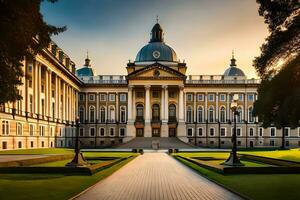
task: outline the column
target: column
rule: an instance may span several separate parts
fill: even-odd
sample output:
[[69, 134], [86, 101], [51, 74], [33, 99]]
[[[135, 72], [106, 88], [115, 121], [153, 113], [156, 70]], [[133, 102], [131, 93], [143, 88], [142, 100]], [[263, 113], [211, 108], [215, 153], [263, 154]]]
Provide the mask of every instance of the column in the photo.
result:
[[184, 99], [184, 94], [183, 92], [184, 86], [179, 86], [179, 122], [184, 122], [184, 104], [185, 106]]
[[165, 86], [164, 89], [164, 118], [166, 121], [167, 123], [169, 119], [168, 120], [169, 114], [168, 110], [169, 106], [169, 101], [168, 96], [169, 98], [168, 91], [168, 86]]
[[216, 106], [215, 110], [216, 114], [215, 117], [216, 115], [216, 121], [220, 120], [219, 119], [219, 95], [220, 94], [216, 93]]
[[61, 114], [60, 110], [61, 112], [61, 103], [60, 105], [61, 99], [61, 80], [58, 76], [57, 81], [58, 79], [58, 86], [57, 97], [58, 95], [57, 100], [58, 100], [57, 103], [57, 108], [58, 110], [57, 115], [57, 119], [61, 120], [59, 121], [62, 122], [62, 118]]
[[194, 117], [193, 121], [196, 122], [197, 122], [197, 110], [196, 106], [197, 96], [196, 91], [193, 95], [194, 99], [193, 104], [194, 102], [193, 106], [194, 104], [193, 113], [194, 116], [193, 119]]
[[132, 93], [132, 117], [134, 121], [136, 118], [136, 106], [135, 95], [136, 97], [134, 90]]
[[185, 104], [184, 97], [184, 85], [180, 85], [182, 86], [179, 86], [179, 97], [178, 101], [179, 109], [179, 117], [177, 131], [177, 137], [181, 140], [185, 142], [188, 142], [188, 140], [186, 132], [186, 125], [184, 119], [184, 108]]
[[116, 114], [115, 112], [116, 116], [115, 117], [116, 121], [119, 121], [119, 96], [117, 92], [116, 94], [116, 99], [115, 97], [116, 103], [115, 101], [116, 107]]
[[129, 141], [135, 137], [136, 137], [136, 129], [134, 125], [133, 110], [133, 109], [135, 106], [133, 102], [133, 87], [132, 85], [128, 85], [128, 89], [127, 106], [128, 111], [127, 112], [128, 114], [126, 128], [126, 137], [124, 138], [124, 142]]
[[151, 108], [150, 101], [150, 90], [151, 86], [150, 85], [146, 85], [145, 88], [146, 93], [145, 96], [145, 121], [144, 136], [146, 137], [150, 137], [152, 136], [151, 125], [150, 120], [151, 122], [150, 113], [150, 106]]
[[206, 91], [205, 96], [205, 106], [204, 110], [205, 114], [205, 120], [208, 120], [208, 103], [207, 98], [208, 100], [208, 95]]
[[48, 83], [49, 81], [48, 90], [48, 116], [52, 117], [53, 115], [51, 107], [52, 107], [52, 72], [50, 68], [48, 68]]
[[128, 85], [128, 107], [127, 105], [128, 109], [128, 122], [133, 122], [134, 120], [133, 121], [132, 110], [132, 93], [133, 87], [132, 85]]
[[161, 120], [164, 121], [165, 121], [165, 96], [164, 98], [165, 93], [164, 88], [166, 86], [162, 86], [161, 95], [161, 103], [160, 112]]
[[146, 93], [145, 96], [145, 122], [150, 122], [150, 87], [152, 86], [146, 85], [145, 88]]
[[[99, 112], [100, 114], [99, 102], [100, 98], [99, 100], [99, 93], [96, 93], [96, 119], [97, 121], [95, 122], [99, 122], [98, 121], [100, 118]], [[96, 131], [97, 133], [97, 130]]]
[[230, 95], [228, 92], [227, 97], [227, 107], [226, 111], [227, 115], [226, 116], [228, 120], [231, 120], [230, 115], [231, 111], [230, 113]]

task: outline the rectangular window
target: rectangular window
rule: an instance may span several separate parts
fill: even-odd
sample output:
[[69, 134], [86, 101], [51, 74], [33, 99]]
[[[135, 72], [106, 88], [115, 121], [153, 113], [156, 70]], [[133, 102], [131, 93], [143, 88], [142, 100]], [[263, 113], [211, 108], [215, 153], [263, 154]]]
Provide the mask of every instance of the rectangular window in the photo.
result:
[[254, 128], [249, 128], [249, 136], [252, 137], [254, 136]]
[[7, 149], [7, 143], [8, 142], [4, 141], [2, 143], [2, 149]]
[[237, 130], [236, 134], [237, 132], [237, 136], [242, 136], [242, 129], [240, 128], [235, 129]]
[[259, 137], [263, 137], [263, 128], [261, 126], [259, 129]]
[[187, 101], [193, 101], [193, 94], [187, 94]]
[[224, 102], [225, 100], [226, 102], [226, 95], [224, 94], [220, 94], [220, 101]]
[[79, 101], [84, 101], [84, 95], [83, 94], [79, 94]]
[[239, 101], [243, 101], [243, 94], [238, 94]]
[[190, 137], [193, 136], [193, 129], [192, 128], [188, 128], [188, 133], [186, 134]]
[[215, 129], [214, 128], [210, 128], [210, 129], [209, 133], [210, 131], [210, 136], [214, 136]]
[[197, 96], [197, 100], [200, 101], [204, 101], [204, 94], [198, 94]]
[[40, 136], [45, 136], [45, 126], [40, 126]]
[[114, 136], [114, 128], [110, 128], [110, 136]]
[[126, 102], [126, 94], [120, 94], [120, 101], [122, 102]]
[[276, 128], [275, 127], [271, 127], [270, 130], [270, 135], [271, 137], [275, 137], [276, 135]]
[[290, 128], [285, 128], [284, 131], [285, 136], [288, 137], [290, 136]]
[[275, 141], [274, 140], [270, 140], [270, 146], [275, 146]]
[[93, 137], [95, 136], [95, 128], [90, 128], [90, 136]]
[[105, 129], [104, 128], [100, 128], [100, 136], [105, 136]]
[[174, 91], [169, 91], [169, 97], [172, 98], [176, 98], [176, 92]]
[[18, 122], [16, 123], [17, 135], [21, 135], [19, 136], [23, 135], [23, 129], [21, 128], [23, 128], [21, 123]]
[[89, 94], [89, 101], [95, 101], [95, 94]]
[[198, 128], [198, 134], [199, 136], [203, 136], [203, 129], [202, 128]]
[[18, 143], [18, 148], [22, 148], [22, 142], [20, 140]]
[[34, 136], [34, 126], [35, 125], [31, 124], [29, 126], [29, 134], [30, 136]]
[[115, 101], [115, 94], [109, 94], [109, 101]]
[[213, 102], [214, 100], [214, 94], [208, 94], [208, 101]]
[[143, 98], [144, 96], [144, 92], [142, 91], [137, 91], [136, 94], [137, 98]]
[[9, 121], [5, 120], [3, 120], [2, 123], [2, 134], [5, 135], [9, 135], [10, 131]]
[[84, 130], [85, 129], [81, 128], [79, 130], [79, 136], [82, 137], [84, 136]]
[[28, 87], [31, 88], [32, 88], [32, 78], [30, 76], [28, 79]]
[[226, 136], [226, 128], [220, 128], [220, 136], [224, 136], [222, 137]]
[[285, 141], [285, 146], [289, 146], [289, 141]]
[[106, 94], [100, 94], [100, 101], [106, 101]]
[[253, 102], [254, 100], [254, 94], [248, 94], [248, 101]]
[[155, 98], [159, 98], [159, 91], [152, 91], [152, 97]]
[[123, 137], [125, 136], [125, 130], [126, 129], [122, 128], [120, 130], [120, 136]]

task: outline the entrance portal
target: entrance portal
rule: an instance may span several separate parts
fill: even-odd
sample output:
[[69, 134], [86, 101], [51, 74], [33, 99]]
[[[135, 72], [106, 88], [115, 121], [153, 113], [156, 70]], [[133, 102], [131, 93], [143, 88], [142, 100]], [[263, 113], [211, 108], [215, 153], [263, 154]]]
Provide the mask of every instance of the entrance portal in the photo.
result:
[[136, 131], [136, 137], [144, 137], [144, 129], [142, 128], [137, 128]]
[[160, 137], [160, 129], [158, 128], [152, 128], [152, 137]]
[[176, 128], [169, 128], [169, 137], [176, 137]]

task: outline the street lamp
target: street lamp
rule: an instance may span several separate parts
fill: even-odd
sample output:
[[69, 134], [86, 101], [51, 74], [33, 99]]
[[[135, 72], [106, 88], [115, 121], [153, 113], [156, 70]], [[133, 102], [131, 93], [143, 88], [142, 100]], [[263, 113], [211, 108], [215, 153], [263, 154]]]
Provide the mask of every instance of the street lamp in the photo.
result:
[[79, 132], [79, 127], [80, 123], [78, 115], [76, 118], [76, 136], [75, 145], [74, 152], [75, 150], [75, 155], [72, 161], [71, 162], [66, 164], [66, 167], [83, 167], [88, 165], [88, 164], [84, 158], [82, 152], [81, 154], [80, 149]]
[[231, 166], [244, 166], [244, 164], [240, 162], [240, 161], [237, 155], [237, 143], [236, 126], [236, 116], [239, 115], [238, 110], [237, 112], [238, 100], [239, 98], [237, 94], [235, 94], [231, 103], [230, 107], [233, 113], [234, 117], [234, 128], [232, 136], [232, 149], [229, 157], [224, 163], [224, 165]]

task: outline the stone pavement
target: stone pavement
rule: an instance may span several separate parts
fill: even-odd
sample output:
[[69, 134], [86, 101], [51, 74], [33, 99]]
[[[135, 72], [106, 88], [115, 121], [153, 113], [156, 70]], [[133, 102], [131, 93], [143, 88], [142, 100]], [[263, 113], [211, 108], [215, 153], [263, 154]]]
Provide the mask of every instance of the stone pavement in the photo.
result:
[[90, 199], [97, 200], [154, 200], [169, 200], [173, 199], [188, 200], [230, 200], [241, 199], [241, 198], [218, 185], [208, 180], [182, 164], [165, 153], [146, 153], [138, 157], [107, 178], [101, 181], [75, 199], [82, 200], [86, 200]]

